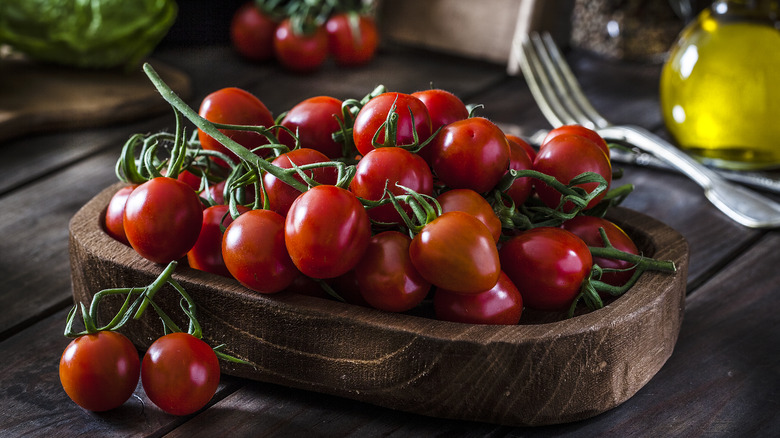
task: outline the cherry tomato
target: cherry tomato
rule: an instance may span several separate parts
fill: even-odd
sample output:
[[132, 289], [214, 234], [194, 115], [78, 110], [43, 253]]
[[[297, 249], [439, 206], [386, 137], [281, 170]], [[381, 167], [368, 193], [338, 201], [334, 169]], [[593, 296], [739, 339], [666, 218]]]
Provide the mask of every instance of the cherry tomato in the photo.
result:
[[423, 278], [438, 287], [462, 293], [476, 294], [492, 288], [498, 280], [501, 269], [496, 245], [490, 232], [485, 225], [472, 215], [457, 210], [443, 214], [429, 223], [414, 237], [410, 246], [410, 257], [414, 266]]
[[537, 153], [537, 152], [529, 143], [522, 138], [516, 135], [510, 134], [506, 134], [507, 139], [510, 143], [513, 142], [522, 147], [526, 152], [532, 163], [535, 158]]
[[[363, 106], [356, 117], [353, 127], [353, 140], [359, 152], [364, 156], [374, 148], [373, 141], [376, 134], [381, 129], [376, 139], [377, 143], [389, 146], [399, 146], [410, 145], [414, 143], [415, 132], [420, 143], [428, 139], [431, 134], [431, 121], [425, 104], [417, 98], [408, 94], [393, 92], [387, 92], [373, 98]], [[398, 115], [396, 138], [386, 141], [383, 123], [387, 121], [391, 109]]]
[[328, 36], [328, 45], [330, 53], [338, 65], [347, 66], [364, 65], [373, 59], [379, 43], [379, 33], [375, 22], [370, 16], [354, 13], [338, 13], [331, 16], [325, 24]]
[[[522, 139], [518, 139], [524, 143], [519, 143], [515, 140], [507, 136], [510, 152], [510, 163], [509, 168], [515, 170], [529, 170], [533, 169], [533, 161], [522, 144], [528, 145]], [[506, 193], [513, 201], [516, 206], [523, 204], [532, 193], [534, 181], [531, 177], [520, 177], [515, 180]]]
[[197, 241], [202, 225], [202, 205], [197, 194], [186, 183], [167, 177], [158, 177], [141, 184], [129, 195], [125, 206], [123, 222], [128, 241], [138, 254], [147, 259], [156, 263], [165, 264], [184, 257]]
[[[599, 217], [579, 215], [565, 222], [562, 227], [581, 238], [589, 247], [605, 247], [598, 228], [604, 228], [609, 242], [617, 249], [632, 254], [638, 255], [639, 251], [635, 243], [619, 226], [608, 220]], [[596, 257], [592, 262], [603, 268], [621, 270], [614, 272], [604, 272], [600, 280], [608, 284], [616, 286], [622, 286], [630, 279], [634, 272], [633, 265], [626, 261]]]
[[309, 33], [296, 33], [290, 19], [286, 18], [277, 26], [274, 37], [274, 51], [277, 59], [283, 67], [295, 72], [306, 73], [316, 71], [322, 66], [328, 55], [328, 34], [323, 26], [317, 26]]
[[253, 1], [244, 4], [237, 9], [232, 18], [230, 26], [230, 37], [233, 46], [239, 54], [248, 59], [255, 61], [264, 61], [273, 58], [273, 39], [277, 23], [269, 16], [258, 9]]
[[123, 220], [124, 222], [124, 211], [127, 199], [129, 195], [137, 185], [130, 185], [119, 189], [112, 197], [108, 205], [105, 216], [105, 224], [106, 232], [114, 239], [127, 245], [129, 245], [124, 229]]
[[[265, 188], [270, 208], [285, 217], [294, 200], [300, 195], [300, 191], [283, 182], [268, 172], [264, 177]], [[322, 153], [314, 149], [300, 148], [283, 154], [273, 160], [272, 164], [282, 168], [292, 168], [294, 164], [298, 166], [331, 161]], [[304, 173], [319, 183], [329, 185], [336, 184], [338, 176], [337, 168], [331, 166], [327, 166], [305, 171]], [[303, 181], [300, 175], [295, 174], [293, 178]]]
[[454, 211], [460, 211], [465, 212], [474, 216], [478, 219], [487, 227], [496, 243], [497, 243], [500, 237], [502, 229], [501, 222], [486, 199], [476, 192], [469, 189], [454, 189], [442, 193], [437, 198], [443, 212]]
[[65, 349], [59, 362], [59, 372], [61, 383], [65, 391], [74, 402], [85, 409], [93, 411], [106, 411], [120, 406], [130, 398], [138, 383], [140, 368], [140, 362], [138, 352], [130, 340], [120, 333], [111, 331], [101, 331], [96, 333], [81, 336], [73, 340]]
[[226, 230], [222, 242], [222, 254], [225, 265], [235, 279], [248, 288], [260, 293], [276, 293], [290, 286], [300, 274], [292, 262], [286, 248], [284, 240], [284, 218], [279, 214], [269, 210], [252, 210], [242, 214], [231, 223]]
[[[233, 218], [229, 213], [229, 207], [226, 205], [217, 205], [203, 209], [203, 217], [201, 230], [198, 239], [193, 247], [187, 254], [189, 266], [195, 269], [220, 275], [227, 277], [232, 277], [225, 264], [222, 254], [223, 227], [227, 227], [233, 222]], [[242, 206], [237, 206], [240, 212], [245, 212], [249, 210]]]
[[[538, 171], [554, 177], [562, 183], [567, 184], [575, 177], [585, 172], [594, 172], [600, 175], [607, 181], [608, 189], [612, 178], [612, 169], [610, 161], [599, 147], [593, 142], [582, 136], [563, 134], [555, 137], [541, 148], [534, 162], [534, 169]], [[536, 192], [541, 200], [550, 208], [556, 208], [561, 201], [561, 194], [550, 186], [538, 181], [535, 186]], [[589, 202], [585, 209], [593, 208], [606, 194], [606, 190]], [[599, 185], [595, 182], [577, 185], [588, 192], [592, 191]], [[563, 207], [564, 211], [571, 211], [573, 206], [568, 203]]]
[[522, 294], [526, 307], [542, 310], [562, 310], [568, 308], [578, 294], [583, 281], [589, 276], [592, 266], [592, 258], [588, 247], [580, 238], [562, 228], [542, 227], [526, 231], [505, 242], [500, 249], [501, 267]]
[[594, 142], [605, 154], [609, 159], [610, 155], [610, 150], [605, 140], [595, 131], [580, 125], [565, 125], [554, 129], [549, 132], [542, 142], [540, 148], [542, 148], [552, 139], [560, 135], [578, 135], [586, 138]]
[[[297, 134], [300, 143], [300, 147], [314, 149], [321, 152], [329, 158], [334, 159], [342, 156], [342, 145], [334, 140], [332, 134], [341, 130], [339, 120], [343, 121], [341, 110], [342, 100], [327, 96], [316, 96], [302, 101], [287, 112], [280, 124]], [[296, 145], [293, 138], [286, 130], [280, 130], [278, 136], [279, 141], [291, 149]]]
[[316, 186], [301, 194], [293, 203], [287, 215], [285, 225], [285, 242], [290, 256], [294, 263], [303, 274], [319, 279], [339, 277], [353, 268], [363, 256], [371, 236], [371, 224], [365, 209], [358, 199], [349, 191], [335, 186], [322, 185]]
[[371, 307], [362, 295], [358, 283], [354, 267], [353, 269], [344, 274], [334, 278], [325, 280], [330, 286], [346, 303], [363, 306], [364, 307]]
[[[383, 147], [372, 150], [359, 161], [356, 167], [356, 172], [350, 184], [350, 189], [356, 196], [370, 200], [379, 200], [384, 196], [385, 186], [393, 195], [400, 195], [408, 193], [395, 184], [399, 184], [421, 194], [428, 195], [433, 194], [433, 177], [427, 163], [419, 156], [401, 148], [395, 147]], [[401, 216], [390, 203], [368, 209], [368, 216], [375, 221], [387, 223], [394, 223], [401, 222]], [[405, 205], [407, 214], [411, 213], [411, 208]]]
[[409, 254], [411, 239], [408, 235], [395, 231], [385, 231], [372, 237], [367, 248], [364, 256], [355, 268], [355, 274], [361, 295], [372, 307], [382, 310], [393, 312], [402, 312], [410, 310], [420, 304], [427, 295], [431, 287], [430, 283], [420, 276], [412, 264]]
[[196, 412], [207, 404], [215, 393], [220, 381], [220, 368], [216, 354], [204, 341], [186, 333], [174, 332], [157, 339], [149, 348], [144, 356], [141, 369], [141, 381], [145, 392], [151, 401], [165, 412], [175, 415], [186, 415]]
[[523, 308], [523, 302], [521, 294], [505, 273], [501, 272], [499, 279], [494, 287], [486, 291], [476, 294], [464, 294], [448, 291], [444, 289], [437, 289], [434, 295], [434, 310], [437, 319], [447, 321], [476, 324], [513, 325], [519, 322]]
[[444, 126], [454, 122], [468, 118], [469, 112], [462, 100], [452, 93], [442, 89], [430, 89], [412, 93], [412, 96], [416, 97], [422, 101], [427, 108], [431, 121], [431, 128], [433, 132]]
[[473, 117], [464, 120], [458, 121], [445, 126], [430, 145], [431, 163], [435, 175], [446, 185], [452, 188], [467, 188], [482, 193], [489, 191], [496, 185], [509, 168], [510, 160], [510, 151], [508, 143], [504, 134], [497, 126], [485, 118]]
[[[263, 103], [255, 96], [247, 91], [233, 87], [228, 87], [216, 91], [205, 97], [200, 106], [199, 111], [200, 116], [212, 122], [224, 124], [260, 126], [270, 127], [274, 125], [274, 120], [272, 114]], [[233, 140], [246, 148], [251, 150], [268, 143], [267, 139], [259, 133], [239, 130], [220, 130]], [[236, 156], [223, 145], [202, 131], [198, 129], [198, 137], [201, 144], [204, 149], [222, 152], [236, 160]], [[221, 159], [215, 157], [214, 162], [226, 167], [228, 163]], [[264, 156], [268, 153], [261, 149], [255, 153], [260, 156]]]
[[198, 176], [187, 170], [184, 170], [177, 175], [177, 179], [189, 185], [194, 191], [198, 192], [200, 189], [201, 181], [201, 177]]

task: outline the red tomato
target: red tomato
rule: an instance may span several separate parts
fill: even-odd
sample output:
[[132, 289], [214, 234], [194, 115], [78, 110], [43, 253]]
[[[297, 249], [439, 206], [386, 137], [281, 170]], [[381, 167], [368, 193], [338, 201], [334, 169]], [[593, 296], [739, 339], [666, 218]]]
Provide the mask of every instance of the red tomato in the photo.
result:
[[583, 281], [589, 276], [592, 266], [592, 258], [587, 245], [579, 238], [573, 234], [560, 228], [542, 227], [526, 231], [512, 238], [503, 244], [500, 251], [501, 267], [522, 294], [526, 307], [542, 310], [563, 310], [568, 308], [579, 293]]
[[269, 16], [258, 9], [252, 0], [240, 6], [234, 14], [230, 26], [230, 35], [232, 44], [238, 53], [248, 59], [255, 61], [264, 61], [273, 58], [273, 39], [277, 23]]
[[343, 275], [327, 280], [328, 283], [333, 289], [346, 303], [363, 306], [364, 307], [371, 307], [362, 295], [360, 290], [354, 268]]
[[204, 341], [186, 333], [174, 332], [157, 339], [149, 348], [143, 358], [141, 373], [141, 379], [144, 390], [151, 401], [165, 412], [176, 415], [186, 415], [196, 412], [207, 404], [215, 393], [220, 381], [220, 368], [216, 354]]
[[[617, 225], [603, 218], [591, 216], [578, 216], [565, 222], [562, 227], [581, 238], [589, 247], [605, 247], [598, 228], [604, 228], [608, 239], [612, 245], [619, 250], [632, 254], [638, 255], [639, 251], [632, 239]], [[630, 279], [634, 272], [632, 263], [626, 261], [596, 257], [592, 262], [603, 268], [622, 270], [618, 272], [604, 272], [600, 280], [608, 284], [616, 286], [622, 286]]]
[[[254, 95], [244, 90], [232, 87], [228, 87], [215, 91], [204, 98], [199, 109], [200, 116], [214, 123], [241, 125], [263, 126], [268, 127], [275, 125], [272, 114], [263, 103]], [[267, 139], [258, 133], [238, 130], [220, 130], [239, 144], [250, 150], [268, 143]], [[236, 160], [236, 156], [223, 145], [202, 131], [198, 129], [198, 137], [201, 144], [204, 149], [222, 152]], [[215, 162], [223, 166], [229, 166], [223, 160], [216, 158]], [[266, 151], [260, 150], [255, 153], [260, 156], [268, 155]]]
[[[554, 177], [562, 183], [567, 184], [575, 177], [585, 172], [594, 172], [602, 176], [608, 182], [607, 191], [612, 178], [612, 169], [610, 161], [596, 144], [584, 137], [576, 135], [559, 135], [548, 142], [539, 152], [534, 162], [534, 169], [538, 171]], [[538, 181], [535, 186], [536, 192], [544, 203], [551, 208], [556, 208], [561, 201], [561, 194], [546, 184]], [[586, 209], [594, 207], [606, 194], [606, 190], [587, 204]], [[588, 192], [592, 192], [598, 185], [597, 182], [578, 185]], [[574, 207], [568, 204], [563, 207], [565, 211], [569, 211]]]
[[137, 185], [130, 185], [119, 189], [112, 197], [108, 205], [105, 216], [105, 224], [106, 232], [114, 239], [127, 245], [129, 245], [124, 229], [123, 221], [124, 219], [124, 211], [127, 199], [129, 195]]
[[372, 237], [363, 257], [354, 269], [361, 295], [374, 308], [392, 312], [402, 312], [410, 310], [420, 304], [427, 295], [431, 287], [430, 283], [420, 276], [412, 264], [409, 254], [411, 239], [408, 235], [395, 231], [385, 231]]
[[202, 225], [202, 205], [197, 194], [186, 183], [167, 177], [158, 177], [141, 184], [129, 195], [125, 206], [123, 222], [128, 241], [138, 254], [147, 259], [156, 263], [165, 264], [184, 257], [197, 241]]
[[365, 209], [358, 199], [349, 191], [335, 186], [322, 185], [316, 186], [301, 194], [293, 203], [286, 218], [285, 227], [285, 242], [290, 256], [294, 263], [303, 274], [319, 279], [339, 277], [353, 268], [363, 256], [371, 236], [371, 224]]
[[[294, 200], [300, 195], [300, 191], [285, 183], [269, 173], [265, 173], [264, 179], [265, 188], [270, 208], [285, 217]], [[299, 166], [330, 161], [330, 159], [322, 153], [314, 149], [300, 148], [281, 155], [273, 160], [272, 164], [282, 168], [293, 168], [292, 164]], [[336, 185], [338, 174], [336, 167], [328, 166], [305, 171], [304, 173], [319, 183], [327, 185]], [[302, 182], [303, 180], [297, 173], [294, 178]]]
[[444, 126], [454, 122], [468, 118], [469, 112], [462, 100], [452, 93], [448, 91], [440, 89], [430, 89], [412, 93], [412, 96], [416, 97], [422, 101], [427, 108], [431, 121], [431, 128], [433, 132]]
[[120, 406], [130, 398], [138, 383], [140, 368], [140, 362], [138, 352], [130, 340], [120, 333], [111, 331], [102, 331], [81, 336], [73, 340], [65, 349], [59, 362], [59, 375], [64, 390], [73, 401], [85, 409], [93, 411], [106, 411]]
[[520, 137], [512, 134], [506, 134], [507, 139], [510, 143], [513, 142], [522, 147], [522, 148], [527, 154], [532, 163], [535, 158], [537, 153], [537, 152], [530, 144]]
[[[187, 254], [188, 263], [192, 268], [228, 277], [232, 276], [225, 265], [222, 253], [222, 246], [223, 234], [222, 227], [227, 227], [233, 222], [233, 218], [229, 213], [229, 206], [225, 205], [217, 205], [203, 209], [203, 217], [201, 230], [198, 239], [193, 247]], [[245, 212], [249, 210], [242, 206], [237, 206], [240, 212]]]
[[[314, 149], [321, 152], [329, 158], [334, 159], [342, 156], [342, 145], [334, 140], [332, 134], [341, 130], [339, 120], [343, 121], [341, 109], [342, 101], [333, 97], [323, 96], [318, 96], [304, 100], [293, 107], [284, 117], [280, 124], [297, 134], [300, 143], [300, 147]], [[296, 145], [293, 137], [284, 130], [280, 130], [278, 136], [279, 141], [292, 149]]]
[[[371, 200], [380, 200], [384, 195], [385, 187], [395, 195], [407, 194], [405, 190], [395, 184], [399, 184], [421, 194], [428, 195], [433, 194], [433, 177], [427, 163], [419, 156], [401, 148], [395, 147], [384, 147], [372, 150], [359, 161], [356, 167], [356, 172], [350, 184], [350, 191], [360, 198]], [[403, 221], [400, 215], [390, 203], [368, 209], [368, 214], [370, 218], [376, 221], [388, 223], [395, 223]], [[412, 209], [405, 205], [408, 215]]]
[[374, 58], [379, 42], [379, 34], [376, 24], [370, 16], [353, 13], [338, 13], [331, 16], [325, 24], [328, 36], [328, 46], [330, 52], [337, 64], [344, 66], [354, 66], [366, 64]]
[[[533, 169], [533, 161], [522, 144], [528, 145], [521, 139], [524, 143], [519, 143], [507, 136], [510, 152], [510, 163], [509, 168], [515, 170], [529, 170]], [[513, 201], [516, 206], [523, 204], [531, 194], [534, 182], [533, 178], [527, 177], [516, 178], [506, 193]]]
[[222, 242], [222, 254], [225, 265], [233, 277], [247, 288], [262, 293], [276, 293], [290, 286], [300, 274], [292, 262], [286, 248], [284, 240], [284, 218], [279, 214], [269, 210], [252, 210], [242, 214], [234, 220], [226, 230]]
[[457, 210], [443, 214], [423, 227], [422, 231], [414, 237], [410, 246], [410, 257], [414, 266], [421, 276], [436, 286], [457, 292], [474, 294], [482, 292], [495, 286], [501, 271], [497, 248], [492, 236], [486, 226], [472, 215]]
[[452, 188], [468, 188], [483, 194], [493, 188], [509, 168], [510, 160], [510, 151], [508, 143], [504, 134], [496, 125], [484, 118], [473, 117], [446, 125], [430, 145], [431, 163], [435, 175], [446, 185]]
[[[356, 117], [353, 127], [353, 140], [359, 152], [364, 156], [374, 148], [373, 141], [376, 134], [381, 129], [376, 139], [378, 143], [387, 146], [402, 146], [414, 144], [415, 131], [420, 144], [431, 136], [431, 121], [424, 103], [417, 98], [408, 94], [393, 92], [387, 92], [373, 98], [363, 106]], [[385, 140], [384, 125], [392, 108], [398, 116], [396, 138]], [[412, 125], [412, 115], [414, 123]]]
[[441, 194], [436, 198], [442, 208], [442, 212], [459, 211], [465, 212], [474, 216], [478, 219], [487, 227], [496, 243], [497, 243], [500, 237], [502, 229], [501, 222], [486, 199], [476, 192], [469, 189], [452, 189]]
[[580, 125], [565, 125], [554, 129], [549, 132], [542, 142], [540, 148], [542, 148], [552, 139], [560, 135], [578, 135], [586, 138], [594, 142], [605, 154], [609, 159], [610, 155], [610, 151], [608, 145], [604, 139], [595, 131]]
[[198, 176], [187, 170], [184, 170], [178, 174], [177, 179], [189, 185], [194, 191], [198, 192], [200, 189], [201, 181], [201, 177]]
[[513, 325], [519, 322], [523, 308], [523, 302], [521, 294], [506, 274], [502, 272], [496, 285], [489, 290], [476, 294], [464, 294], [448, 291], [444, 289], [437, 289], [434, 295], [434, 309], [437, 319], [447, 321], [476, 324]]
[[280, 64], [291, 71], [303, 73], [316, 71], [322, 66], [328, 55], [328, 37], [327, 32], [323, 26], [318, 26], [309, 34], [295, 32], [289, 18], [285, 18], [277, 27], [274, 36], [274, 50], [276, 57]]

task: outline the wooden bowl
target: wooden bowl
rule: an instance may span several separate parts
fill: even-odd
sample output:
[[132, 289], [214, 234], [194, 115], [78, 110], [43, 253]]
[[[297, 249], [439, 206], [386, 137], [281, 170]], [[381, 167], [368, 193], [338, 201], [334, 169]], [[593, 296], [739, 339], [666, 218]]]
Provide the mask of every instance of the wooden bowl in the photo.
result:
[[[407, 314], [395, 314], [307, 295], [286, 292], [264, 296], [248, 290], [233, 280], [197, 271], [181, 263], [174, 276], [194, 298], [206, 341], [211, 345], [226, 344], [226, 351], [251, 362], [254, 366], [221, 363], [226, 374], [325, 393], [428, 416], [479, 421], [516, 426], [555, 424], [593, 417], [626, 401], [651, 379], [671, 355], [678, 335], [683, 314], [689, 248], [682, 235], [648, 216], [617, 207], [609, 217], [625, 229], [645, 254], [676, 263], [676, 274], [646, 272], [629, 292], [597, 311], [582, 314], [570, 319], [544, 323], [527, 316], [519, 326], [494, 326], [453, 323]], [[110, 197], [122, 186], [118, 184], [105, 189], [82, 208], [70, 221], [70, 254], [74, 300], [89, 303], [95, 291], [115, 287], [145, 286], [158, 276], [163, 267], [141, 258], [130, 248], [113, 240], [102, 229], [102, 217]], [[143, 350], [162, 333], [161, 321], [149, 310], [139, 322], [132, 322], [122, 330]], [[154, 299], [164, 308], [176, 313], [179, 299], [173, 288], [165, 288]], [[112, 317], [121, 298], [101, 305], [101, 318]]]

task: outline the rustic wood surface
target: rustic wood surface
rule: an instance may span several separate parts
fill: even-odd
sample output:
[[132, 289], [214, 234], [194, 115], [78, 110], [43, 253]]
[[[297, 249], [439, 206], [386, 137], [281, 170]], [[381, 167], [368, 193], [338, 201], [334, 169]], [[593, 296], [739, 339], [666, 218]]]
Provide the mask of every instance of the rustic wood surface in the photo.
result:
[[[632, 397], [615, 408], [590, 419], [552, 426], [514, 427], [478, 422], [443, 419], [382, 407], [342, 397], [226, 376], [210, 406], [195, 415], [177, 418], [163, 413], [149, 402], [140, 387], [123, 407], [105, 414], [88, 413], [72, 403], [62, 391], [57, 374], [57, 362], [68, 341], [62, 334], [66, 314], [72, 304], [67, 225], [77, 210], [115, 180], [113, 166], [123, 142], [133, 133], [172, 128], [171, 114], [101, 127], [27, 135], [0, 143], [0, 303], [0, 436], [29, 436], [197, 436], [503, 436], [774, 436], [779, 429], [780, 348], [779, 233], [744, 229], [725, 218], [704, 199], [698, 187], [677, 174], [625, 165], [625, 179], [637, 186], [624, 205], [666, 223], [685, 237], [691, 248], [684, 319], [674, 353], [652, 379]], [[352, 71], [331, 66], [312, 76], [287, 75], [274, 64], [254, 65], [241, 60], [224, 44], [186, 47], [162, 47], [153, 57], [187, 73], [192, 81], [192, 105], [218, 87], [239, 86], [256, 93], [277, 115], [301, 99], [317, 94], [329, 94], [339, 98], [361, 96], [380, 83], [401, 91], [412, 91], [434, 85], [454, 91], [466, 101], [485, 104], [483, 114], [499, 122], [517, 125], [527, 134], [548, 126], [535, 106], [522, 78], [507, 76], [502, 66], [391, 46], [385, 47], [373, 65]], [[629, 121], [665, 135], [658, 110], [657, 84], [660, 66], [608, 62], [584, 53], [566, 53], [596, 108], [615, 121]]]

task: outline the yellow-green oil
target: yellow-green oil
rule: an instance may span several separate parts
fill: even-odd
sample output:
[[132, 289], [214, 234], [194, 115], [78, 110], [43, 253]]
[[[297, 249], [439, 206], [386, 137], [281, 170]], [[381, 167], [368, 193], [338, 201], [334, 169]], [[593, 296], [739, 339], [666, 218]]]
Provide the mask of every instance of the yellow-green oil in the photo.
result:
[[760, 169], [780, 166], [780, 31], [771, 20], [740, 19], [717, 13], [717, 9], [706, 9], [681, 34], [662, 70], [660, 85], [661, 108], [666, 126], [681, 148], [715, 166], [736, 169]]

